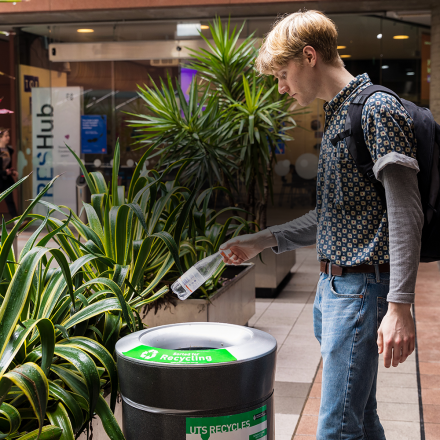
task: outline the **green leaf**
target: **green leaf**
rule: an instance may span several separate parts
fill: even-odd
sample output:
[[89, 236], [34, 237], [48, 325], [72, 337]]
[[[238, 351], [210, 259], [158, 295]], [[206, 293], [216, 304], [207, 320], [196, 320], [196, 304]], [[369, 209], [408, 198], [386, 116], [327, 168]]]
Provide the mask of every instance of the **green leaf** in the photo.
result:
[[29, 320], [24, 323], [25, 328], [19, 327], [17, 328], [8, 342], [1, 358], [0, 359], [0, 376], [4, 373], [27, 338], [36, 327], [38, 328], [40, 336], [43, 361], [42, 359], [41, 367], [45, 374], [48, 375], [54, 352], [55, 336], [53, 323], [48, 319], [45, 318], [37, 320]]
[[[32, 211], [35, 206], [48, 190], [53, 183], [59, 176], [57, 176], [49, 182], [37, 196], [28, 206], [8, 235], [6, 240], [2, 241], [2, 252], [0, 252], [0, 279], [3, 275], [3, 274], [7, 259], [9, 258], [9, 251], [11, 248], [14, 240], [22, 223], [27, 216]], [[0, 341], [1, 339], [1, 330], [0, 332]], [[1, 320], [1, 313], [0, 318]], [[1, 350], [1, 344], [0, 347]]]
[[76, 159], [80, 167], [85, 178], [87, 184], [92, 195], [98, 193], [98, 192], [85, 166], [81, 160], [76, 154], [66, 143], [65, 145]]
[[96, 408], [96, 412], [100, 418], [105, 431], [108, 436], [110, 440], [126, 440], [112, 412], [103, 397], [99, 396], [98, 402]]
[[4, 377], [8, 379], [22, 391], [29, 401], [36, 415], [39, 425], [39, 433], [42, 430], [45, 416], [48, 399], [48, 384], [46, 376], [39, 366], [34, 363], [29, 362], [14, 369], [5, 374]]
[[2, 356], [19, 320], [30, 290], [34, 273], [39, 262], [43, 255], [50, 250], [44, 248], [33, 248], [26, 254], [9, 286], [0, 309], [0, 356]]
[[99, 375], [95, 364], [88, 354], [81, 350], [73, 347], [70, 347], [66, 345], [56, 344], [55, 347], [55, 354], [61, 357], [74, 365], [78, 371], [79, 371], [85, 382], [87, 387], [90, 407], [89, 414], [90, 418], [92, 417], [97, 401], [99, 395], [100, 385]]
[[105, 368], [109, 376], [112, 390], [110, 406], [113, 412], [115, 408], [118, 388], [118, 378], [116, 365], [109, 351], [100, 344], [88, 338], [80, 337], [73, 337], [68, 340], [62, 341], [59, 343], [74, 347], [75, 347], [87, 352], [97, 358]]
[[38, 429], [31, 432], [23, 436], [21, 436], [19, 440], [57, 440], [61, 439], [61, 434], [62, 436], [63, 430], [56, 426], [45, 426], [40, 432]]
[[72, 416], [71, 417], [72, 428], [75, 433], [80, 429], [84, 421], [84, 419], [81, 407], [71, 393], [70, 393], [53, 381], [49, 381], [49, 395], [54, 398], [60, 400], [70, 412]]
[[104, 238], [104, 234], [99, 217], [93, 206], [87, 203], [83, 202], [84, 208], [85, 208], [90, 227], [91, 227], [93, 231], [97, 234], [100, 239], [103, 244], [105, 240]]
[[118, 191], [118, 179], [119, 175], [120, 157], [120, 146], [118, 138], [115, 148], [113, 157], [112, 180], [112, 190], [113, 206], [119, 206], [123, 204], [125, 200], [119, 200]]
[[7, 419], [9, 426], [9, 431], [6, 433], [0, 433], [0, 439], [6, 438], [10, 435], [15, 433], [19, 429], [21, 422], [21, 418], [20, 414], [15, 407], [7, 403], [3, 402], [0, 407], [0, 415]]
[[104, 312], [111, 311], [115, 310], [120, 311], [122, 310], [119, 300], [116, 298], [109, 298], [90, 305], [87, 307], [81, 310], [63, 322], [63, 326], [68, 329], [79, 323], [89, 319], [100, 314]]
[[[111, 290], [118, 299], [120, 303], [120, 308], [122, 312], [128, 326], [134, 331], [134, 318], [131, 311], [131, 308], [127, 307], [127, 304], [124, 298], [123, 292], [117, 284], [113, 281], [106, 278], [98, 277], [100, 278], [95, 278], [88, 282], [84, 284], [80, 288], [76, 290], [76, 294], [81, 293], [89, 286], [98, 284], [106, 286]], [[65, 323], [64, 325], [67, 329], [68, 328]], [[82, 309], [84, 310], [88, 309], [88, 306], [86, 309]]]
[[58, 426], [63, 432], [60, 440], [75, 440], [73, 429], [66, 409], [63, 404], [59, 402], [56, 407], [53, 411], [47, 412], [47, 416], [52, 425]]

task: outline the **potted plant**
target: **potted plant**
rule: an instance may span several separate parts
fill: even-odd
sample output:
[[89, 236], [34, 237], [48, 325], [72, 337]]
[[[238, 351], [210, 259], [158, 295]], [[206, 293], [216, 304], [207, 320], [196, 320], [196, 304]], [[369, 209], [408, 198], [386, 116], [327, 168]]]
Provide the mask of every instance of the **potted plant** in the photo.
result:
[[[181, 301], [174, 297], [163, 308], [160, 300], [145, 308], [144, 323], [151, 326], [182, 322], [224, 322], [245, 325], [255, 313], [255, 286], [254, 265], [228, 266], [221, 264], [212, 277], [186, 300]], [[244, 231], [250, 232], [251, 224], [240, 217], [234, 216], [230, 217], [223, 223], [218, 221], [220, 216], [234, 208], [225, 208], [219, 211], [209, 208], [209, 200], [213, 193], [224, 188], [209, 188], [201, 193], [194, 201], [188, 221], [185, 225], [182, 233], [180, 245], [180, 258], [183, 269], [187, 270], [200, 260], [218, 251], [221, 244], [228, 239], [233, 237]], [[167, 275], [167, 280], [162, 281], [171, 285], [180, 275], [177, 271], [172, 269]]]
[[[239, 191], [242, 186], [245, 190], [246, 200], [242, 205], [253, 217], [260, 228], [266, 228], [268, 200], [273, 194], [273, 169], [276, 162], [276, 145], [292, 138], [286, 132], [296, 125], [289, 110], [292, 100], [285, 95], [280, 99], [273, 78], [257, 76], [252, 64], [256, 54], [256, 41], [252, 35], [239, 44], [237, 43], [244, 25], [238, 30], [231, 30], [229, 25], [224, 29], [220, 19], [216, 19], [210, 28], [214, 45], [202, 35], [210, 50], [192, 51], [192, 62], [190, 66], [198, 71], [198, 77], [203, 80], [200, 86], [195, 79], [190, 86], [188, 104], [178, 84], [175, 92], [170, 78], [166, 85], [140, 88], [140, 96], [145, 101], [149, 114], [140, 116], [131, 123], [139, 130], [138, 142], [142, 145], [153, 146], [161, 157], [159, 163], [168, 165], [182, 156], [190, 160], [193, 165], [194, 174], [212, 184], [219, 181], [227, 189], [230, 205], [238, 208]], [[295, 262], [295, 252], [289, 253], [288, 258], [270, 254], [266, 251], [263, 260], [272, 262], [268, 267], [260, 259], [256, 259], [257, 287], [263, 289], [259, 293], [272, 296], [280, 282], [287, 276]], [[272, 272], [285, 274], [274, 278], [269, 276]]]

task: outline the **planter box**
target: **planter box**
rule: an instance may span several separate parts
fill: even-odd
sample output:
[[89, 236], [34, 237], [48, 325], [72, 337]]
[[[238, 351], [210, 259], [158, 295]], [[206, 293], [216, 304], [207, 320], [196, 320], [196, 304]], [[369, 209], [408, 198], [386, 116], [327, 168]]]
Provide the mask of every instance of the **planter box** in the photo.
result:
[[296, 255], [295, 251], [290, 251], [279, 254], [275, 254], [270, 247], [262, 251], [263, 264], [258, 255], [249, 261], [256, 265], [255, 274], [256, 298], [272, 298], [276, 296], [285, 284], [289, 281], [291, 274], [291, 270], [296, 262]]
[[159, 309], [156, 315], [152, 309], [143, 319], [143, 322], [151, 327], [176, 323], [189, 322], [221, 322], [242, 325], [246, 325], [249, 320], [255, 313], [255, 266], [249, 263], [238, 266], [228, 266], [223, 275], [231, 280], [208, 300], [202, 299], [188, 299], [184, 301], [179, 301], [175, 307], [171, 305], [165, 309]]

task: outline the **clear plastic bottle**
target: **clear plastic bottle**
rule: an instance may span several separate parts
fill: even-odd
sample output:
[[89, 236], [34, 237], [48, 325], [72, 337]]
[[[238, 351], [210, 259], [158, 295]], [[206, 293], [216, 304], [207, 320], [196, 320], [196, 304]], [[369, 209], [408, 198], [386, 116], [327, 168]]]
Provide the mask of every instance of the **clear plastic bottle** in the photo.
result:
[[211, 278], [216, 270], [222, 262], [224, 257], [232, 253], [229, 249], [224, 251], [219, 251], [199, 261], [179, 278], [179, 279], [172, 284], [171, 288], [174, 293], [178, 296], [180, 300], [185, 300], [196, 290], [210, 278]]

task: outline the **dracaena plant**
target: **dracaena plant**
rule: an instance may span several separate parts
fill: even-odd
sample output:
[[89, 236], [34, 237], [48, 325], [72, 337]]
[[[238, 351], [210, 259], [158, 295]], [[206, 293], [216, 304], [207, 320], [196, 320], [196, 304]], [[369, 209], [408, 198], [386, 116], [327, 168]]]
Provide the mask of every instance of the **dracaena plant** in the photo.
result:
[[[276, 90], [277, 86], [272, 78], [257, 75], [252, 65], [257, 53], [257, 40], [251, 35], [240, 41], [244, 23], [239, 30], [230, 28], [230, 22], [224, 27], [219, 17], [210, 26], [213, 43], [202, 35], [209, 49], [192, 50], [190, 67], [196, 69], [198, 73], [189, 90], [189, 99], [187, 104], [179, 85], [175, 91], [170, 80], [152, 88], [140, 88], [140, 96], [144, 99], [149, 114], [139, 115], [137, 121], [131, 121], [139, 131], [138, 141], [142, 144], [154, 145], [161, 156], [160, 165], [175, 161], [181, 157], [189, 158], [193, 166], [187, 171], [213, 184], [213, 176], [227, 189], [230, 206], [237, 206], [237, 193], [241, 185], [245, 190], [248, 199], [241, 205], [252, 213], [258, 224], [265, 229], [269, 196], [273, 194], [273, 168], [276, 161], [275, 149], [278, 143], [293, 139], [286, 133], [296, 125], [289, 110], [292, 100], [287, 96], [280, 97]], [[175, 97], [175, 92], [179, 97], [179, 103]]]
[[233, 179], [232, 174], [238, 167], [234, 160], [236, 152], [232, 146], [234, 141], [237, 137], [233, 123], [232, 117], [227, 114], [221, 104], [217, 93], [211, 93], [206, 87], [202, 93], [196, 81], [192, 82], [189, 92], [189, 99], [187, 103], [179, 84], [174, 87], [171, 79], [168, 75], [167, 82], [160, 80], [160, 89], [154, 82], [152, 87], [139, 87], [139, 94], [145, 103], [149, 114], [141, 115], [133, 115], [139, 119], [128, 121], [139, 130], [137, 138], [140, 144], [157, 150], [151, 157], [160, 156], [158, 167], [169, 166], [182, 159], [188, 159], [188, 165], [183, 172], [182, 177], [185, 184], [195, 184], [195, 182], [206, 181], [212, 186], [218, 183], [224, 185]]
[[231, 30], [230, 21], [224, 27], [220, 18], [216, 18], [209, 26], [214, 45], [203, 35], [202, 36], [210, 49], [191, 50], [192, 61], [189, 67], [198, 70], [198, 76], [210, 84], [209, 89], [218, 93], [223, 106], [229, 110], [228, 114], [233, 120], [234, 133], [238, 132], [241, 136], [235, 139], [231, 149], [238, 152], [235, 160], [239, 167], [235, 174], [246, 190], [247, 199], [244, 205], [253, 215], [259, 225], [264, 229], [267, 225], [267, 209], [269, 197], [273, 197], [273, 168], [276, 162], [276, 145], [292, 139], [288, 132], [297, 125], [293, 118], [295, 112], [288, 110], [293, 101], [286, 95], [280, 96], [277, 91], [277, 85], [272, 76], [258, 76], [253, 66], [257, 53], [258, 40], [252, 34], [243, 40], [239, 40], [245, 24], [244, 22], [239, 30], [235, 27]]

